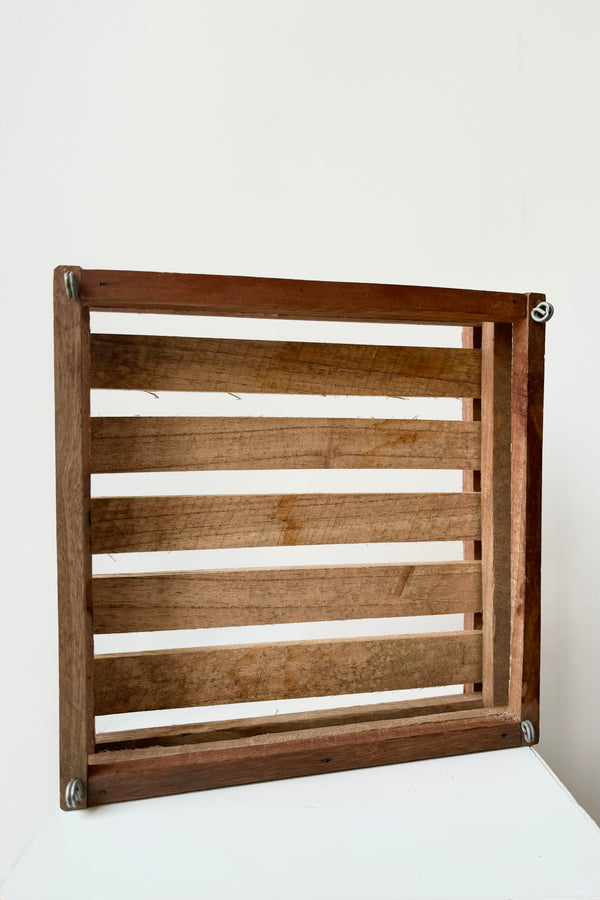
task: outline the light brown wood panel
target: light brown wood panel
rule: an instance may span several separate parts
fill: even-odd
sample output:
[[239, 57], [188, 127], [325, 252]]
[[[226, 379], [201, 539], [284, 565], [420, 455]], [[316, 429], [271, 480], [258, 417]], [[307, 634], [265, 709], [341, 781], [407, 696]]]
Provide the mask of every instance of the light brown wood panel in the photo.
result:
[[484, 323], [482, 329], [482, 388], [481, 411], [482, 441], [481, 484], [482, 500], [482, 585], [483, 607], [483, 678], [482, 685], [484, 706], [507, 706], [510, 656], [510, 618], [511, 500], [511, 391], [512, 327], [506, 324]]
[[100, 752], [91, 757], [89, 771], [90, 801], [93, 805], [259, 781], [263, 781], [427, 758], [519, 746], [521, 739], [520, 725], [514, 716], [502, 711], [475, 718], [469, 717], [467, 710], [462, 719], [458, 713], [455, 720], [420, 722], [410, 718], [392, 726], [387, 723], [379, 729], [323, 736], [314, 732], [304, 738], [264, 745], [248, 744], [229, 748], [186, 746], [174, 754], [171, 747], [157, 748], [150, 758], [141, 759], [131, 750], [131, 758], [113, 759], [117, 754]]
[[92, 419], [92, 471], [97, 473], [155, 471], [354, 468], [457, 469], [478, 467], [480, 463], [480, 426], [478, 422], [317, 418], [160, 417], [100, 417]]
[[415, 493], [411, 494], [355, 494], [164, 496], [158, 497], [98, 498], [92, 499], [92, 549], [94, 553], [115, 553], [120, 552], [324, 544], [479, 539], [481, 530], [480, 495], [464, 493]]
[[97, 735], [96, 746], [97, 751], [108, 751], [167, 746], [178, 746], [253, 738], [260, 735], [281, 734], [318, 728], [326, 728], [370, 722], [391, 724], [393, 720], [441, 714], [454, 713], [482, 708], [481, 695], [466, 696], [462, 694], [330, 709], [324, 709], [243, 719], [129, 730], [118, 732], [109, 732]]
[[95, 713], [99, 715], [145, 710], [366, 692], [455, 684], [479, 679], [481, 674], [481, 634], [476, 632], [448, 633], [284, 642], [101, 655], [95, 658]]
[[109, 335], [93, 334], [91, 348], [91, 388], [134, 389], [158, 391], [195, 391], [377, 396], [477, 397], [480, 393], [480, 351], [457, 348], [386, 347], [371, 345], [334, 344], [132, 335]]
[[[509, 701], [512, 710], [519, 718], [533, 722], [537, 741], [539, 737], [541, 574], [542, 442], [545, 334], [545, 325], [532, 321], [529, 314], [513, 332], [512, 431], [512, 539], [511, 572], [512, 644]], [[529, 310], [545, 299], [543, 294], [530, 294]]]
[[481, 564], [477, 562], [445, 562], [408, 565], [369, 565], [175, 572], [140, 575], [100, 575], [93, 578], [94, 633], [111, 633], [353, 619], [454, 613], [481, 609]]
[[59, 609], [60, 803], [66, 809], [65, 788], [70, 780], [79, 778], [85, 791], [81, 806], [87, 805], [87, 757], [94, 745], [93, 692], [93, 646], [91, 600], [89, 433], [89, 313], [76, 298], [67, 296], [64, 273], [71, 270], [77, 279], [79, 269], [62, 266], [54, 271], [55, 420], [58, 605]]
[[190, 313], [213, 316], [230, 316], [373, 322], [434, 322], [461, 325], [484, 320], [510, 322], [524, 317], [526, 298], [524, 294], [431, 287], [343, 282], [331, 282], [239, 276], [96, 270], [83, 270], [81, 276], [82, 301], [94, 309], [122, 311]]

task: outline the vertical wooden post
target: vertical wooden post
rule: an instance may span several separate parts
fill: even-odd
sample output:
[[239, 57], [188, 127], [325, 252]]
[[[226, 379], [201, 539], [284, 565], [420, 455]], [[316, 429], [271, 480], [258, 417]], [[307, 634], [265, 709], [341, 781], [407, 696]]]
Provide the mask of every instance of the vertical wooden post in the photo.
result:
[[[462, 402], [462, 417], [464, 421], [481, 421], [481, 398], [465, 398]], [[482, 331], [480, 326], [473, 327], [465, 326], [462, 332], [462, 346], [466, 349], [481, 349]], [[463, 492], [479, 492], [481, 488], [481, 470], [463, 470]], [[464, 541], [463, 546], [463, 559], [470, 561], [481, 560], [481, 541]], [[480, 612], [464, 613], [464, 630], [482, 630], [482, 616]], [[482, 683], [464, 684], [464, 693], [469, 694], [481, 692]]]
[[54, 272], [55, 407], [56, 445], [57, 565], [59, 620], [60, 771], [61, 808], [66, 809], [65, 790], [69, 780], [79, 779], [84, 787], [84, 796], [79, 806], [87, 806], [87, 760], [94, 747], [93, 688], [93, 645], [91, 595], [91, 551], [90, 534], [89, 413], [89, 312], [76, 297], [67, 296], [65, 273], [71, 270], [77, 279], [80, 270], [76, 267], [60, 266]]
[[516, 321], [513, 327], [512, 436], [512, 502], [513, 512], [511, 594], [512, 616], [512, 651], [510, 677], [510, 709], [522, 720], [530, 720], [535, 728], [535, 741], [539, 734], [539, 689], [540, 633], [542, 443], [545, 325], [532, 321], [530, 310], [545, 298], [539, 294], [529, 294], [526, 318]]
[[483, 634], [483, 701], [485, 706], [504, 706], [508, 705], [510, 648], [510, 578], [511, 556], [511, 397], [512, 330], [510, 325], [485, 322], [482, 328], [482, 395], [481, 416], [482, 448], [481, 471], [482, 515], [482, 586]]

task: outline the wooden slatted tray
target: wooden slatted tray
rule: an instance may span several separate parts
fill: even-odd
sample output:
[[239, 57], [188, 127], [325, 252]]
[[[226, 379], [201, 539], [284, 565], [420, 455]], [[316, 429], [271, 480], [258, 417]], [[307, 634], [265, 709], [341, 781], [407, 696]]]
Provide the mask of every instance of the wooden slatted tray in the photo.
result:
[[[544, 327], [529, 315], [542, 296], [385, 285], [88, 270], [63, 266], [55, 271], [55, 350], [61, 773], [61, 805], [70, 808], [240, 783], [520, 745], [524, 719], [538, 734], [541, 464]], [[363, 418], [90, 416], [91, 389], [395, 397], [446, 397], [463, 399], [463, 421]], [[334, 469], [463, 469], [463, 492], [330, 493], [91, 497], [92, 474], [330, 468]], [[463, 327], [463, 348], [413, 347], [90, 333], [90, 310], [377, 323], [445, 324]], [[92, 554], [419, 541], [463, 541], [463, 559], [443, 562], [303, 566], [92, 575]], [[101, 635], [463, 613], [463, 630], [203, 646], [184, 648], [94, 653], [94, 635]], [[464, 693], [246, 718], [99, 733], [95, 717], [142, 711], [430, 688], [464, 684]]]

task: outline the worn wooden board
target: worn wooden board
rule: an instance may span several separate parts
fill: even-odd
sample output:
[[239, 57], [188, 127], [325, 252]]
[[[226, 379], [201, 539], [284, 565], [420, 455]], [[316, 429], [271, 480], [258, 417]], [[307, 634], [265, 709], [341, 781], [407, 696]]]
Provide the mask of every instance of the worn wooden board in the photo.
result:
[[374, 419], [234, 417], [100, 417], [92, 419], [91, 472], [105, 473], [112, 472], [282, 469], [364, 468], [447, 469], [478, 468], [480, 464], [481, 433], [479, 422]]
[[[535, 322], [528, 316], [513, 332], [512, 423], [512, 533], [511, 564], [512, 648], [509, 701], [511, 710], [523, 720], [527, 719], [535, 726], [536, 742], [539, 738], [540, 641], [541, 613], [541, 512], [542, 490], [542, 443], [545, 325]], [[528, 301], [530, 309], [545, 299], [543, 295], [531, 294]]]
[[461, 325], [485, 320], [511, 322], [525, 317], [525, 294], [429, 287], [235, 276], [96, 270], [82, 270], [81, 291], [83, 301], [93, 309], [178, 313], [193, 313], [197, 315], [344, 321], [437, 323]]
[[285, 734], [304, 730], [370, 722], [389, 723], [406, 718], [461, 712], [465, 710], [481, 709], [483, 705], [481, 696], [461, 694], [329, 709], [320, 709], [293, 713], [241, 719], [131, 730], [98, 734], [96, 742], [96, 751], [134, 749], [147, 747], [176, 746], [253, 738], [260, 735]]
[[[290, 740], [326, 739], [332, 736], [339, 740], [348, 735], [354, 736], [369, 733], [376, 738], [383, 724], [383, 720], [370, 720], [329, 726], [310, 727], [296, 731], [291, 730], [270, 732], [228, 739], [221, 736], [215, 741], [199, 744], [187, 744], [187, 751], [196, 754], [204, 754], [214, 750], [241, 749], [251, 747], [268, 747], [288, 744]], [[466, 708], [459, 712], [427, 713], [385, 722], [388, 727], [410, 724], [413, 728], [423, 724], [452, 722], [457, 720], [480, 719], [501, 714], [503, 718], [512, 718], [505, 708]], [[103, 748], [100, 764], [105, 765], [115, 762], [143, 761], [153, 759], [164, 759], [178, 756], [182, 751], [180, 746], [159, 746], [133, 747], [119, 750]], [[98, 759], [97, 753], [90, 756], [90, 763]]]
[[132, 750], [133, 758], [112, 759], [113, 753], [100, 752], [91, 757], [89, 772], [90, 798], [93, 805], [152, 796], [158, 796], [223, 786], [401, 762], [411, 760], [519, 746], [521, 738], [520, 726], [513, 715], [487, 710], [485, 717], [471, 718], [456, 718], [443, 721], [416, 722], [410, 718], [391, 726], [387, 723], [378, 728], [355, 733], [318, 735], [265, 745], [257, 744], [226, 748], [185, 747], [173, 755], [172, 748], [162, 748], [150, 758], [139, 759]]
[[266, 546], [285, 546], [347, 543], [479, 539], [481, 530], [480, 495], [473, 493], [415, 493], [411, 494], [342, 494], [124, 497], [96, 498], [92, 500], [92, 549], [94, 553]]
[[185, 391], [372, 396], [474, 397], [480, 394], [480, 351], [457, 348], [409, 347], [199, 338], [134, 335], [109, 335], [93, 334], [91, 346], [91, 388], [166, 391]]
[[144, 710], [354, 693], [456, 684], [479, 679], [481, 672], [481, 634], [477, 632], [450, 632], [421, 635], [382, 636], [374, 638], [342, 638], [136, 652], [95, 656], [95, 713], [101, 715]]
[[[70, 779], [80, 779], [85, 793], [87, 782], [87, 757], [94, 745], [93, 690], [93, 649], [91, 591], [89, 439], [89, 313], [76, 298], [67, 297], [64, 274], [70, 267], [58, 267], [54, 274], [54, 319], [57, 557], [59, 625], [60, 783], [60, 803], [65, 809], [65, 788]], [[85, 795], [81, 805], [88, 803]]]
[[456, 562], [406, 565], [367, 565], [312, 567], [169, 572], [141, 575], [97, 575], [92, 582], [95, 633], [115, 633], [178, 629], [204, 628], [419, 615], [448, 614], [481, 609], [481, 563]]

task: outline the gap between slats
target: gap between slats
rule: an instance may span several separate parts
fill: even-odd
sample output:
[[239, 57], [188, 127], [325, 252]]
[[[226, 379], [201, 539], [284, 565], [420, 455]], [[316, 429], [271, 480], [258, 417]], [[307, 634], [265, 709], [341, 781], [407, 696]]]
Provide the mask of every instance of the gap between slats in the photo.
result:
[[274, 469], [270, 470], [232, 470], [99, 473], [91, 475], [91, 496], [100, 498], [113, 497], [215, 496], [250, 495], [266, 495], [355, 494], [359, 486], [361, 494], [456, 493], [460, 491], [461, 471], [454, 469], [306, 469]]
[[332, 321], [318, 320], [280, 319], [150, 313], [106, 312], [90, 311], [90, 333], [109, 334], [134, 334], [192, 338], [216, 338], [287, 341], [302, 342], [397, 346], [461, 347], [462, 326], [429, 324], [425, 327], [412, 324]]
[[94, 575], [141, 574], [159, 573], [169, 571], [186, 571], [225, 569], [313, 566], [401, 564], [408, 565], [425, 562], [453, 562], [461, 558], [461, 544], [456, 541], [428, 541], [424, 542], [397, 543], [317, 545], [170, 551], [129, 552], [113, 554], [93, 554], [92, 559], [92, 571]]
[[96, 417], [133, 417], [142, 416], [177, 417], [206, 416], [235, 417], [330, 418], [442, 421], [461, 421], [461, 399], [442, 397], [408, 397], [295, 394], [264, 394], [240, 392], [164, 391], [96, 389], [90, 392], [91, 416]]
[[375, 618], [369, 617], [320, 621], [301, 621], [288, 623], [167, 630], [106, 633], [94, 635], [94, 649], [96, 654], [191, 648], [221, 645], [270, 643], [310, 639], [315, 640], [362, 637], [378, 637], [384, 635], [419, 634], [462, 630], [461, 614], [434, 614], [427, 615]]
[[351, 712], [354, 707], [361, 706], [367, 709], [373, 706], [404, 703], [439, 697], [462, 697], [462, 685], [438, 686], [366, 693], [258, 701], [229, 704], [165, 709], [96, 716], [96, 730], [98, 734], [118, 730], [129, 729], [136, 732], [146, 728], [182, 728], [214, 721], [219, 723], [243, 719], [278, 718], [283, 715], [294, 715], [339, 709]]

